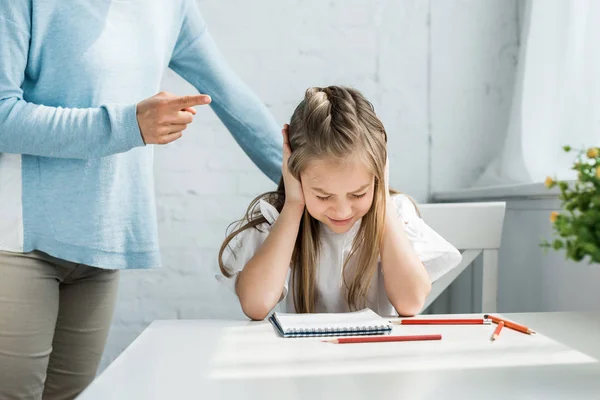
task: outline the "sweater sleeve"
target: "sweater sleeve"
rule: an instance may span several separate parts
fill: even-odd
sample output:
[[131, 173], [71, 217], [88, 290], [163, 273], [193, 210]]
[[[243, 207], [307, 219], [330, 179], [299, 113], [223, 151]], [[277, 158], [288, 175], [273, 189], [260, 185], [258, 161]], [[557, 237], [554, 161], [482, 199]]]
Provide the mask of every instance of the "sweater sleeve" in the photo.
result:
[[[0, 153], [10, 153], [62, 158], [76, 158], [81, 159], [96, 158], [127, 151], [135, 147], [144, 145], [137, 122], [136, 105], [104, 105], [97, 108], [78, 109], [74, 108], [50, 107], [25, 101], [22, 88], [28, 59], [31, 24], [31, 6], [29, 1], [1, 1], [0, 6], [0, 77]], [[65, 84], [77, 84], [74, 82], [65, 82]]]

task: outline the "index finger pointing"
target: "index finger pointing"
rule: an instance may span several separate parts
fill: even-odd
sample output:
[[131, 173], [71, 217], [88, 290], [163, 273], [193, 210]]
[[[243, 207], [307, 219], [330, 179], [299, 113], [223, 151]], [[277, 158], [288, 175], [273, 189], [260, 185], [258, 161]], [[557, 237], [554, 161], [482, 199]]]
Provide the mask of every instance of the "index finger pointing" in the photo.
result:
[[191, 95], [174, 98], [171, 102], [172, 105], [177, 108], [180, 109], [197, 105], [203, 105], [210, 104], [211, 100], [210, 96], [206, 95], [198, 94], [200, 95]]

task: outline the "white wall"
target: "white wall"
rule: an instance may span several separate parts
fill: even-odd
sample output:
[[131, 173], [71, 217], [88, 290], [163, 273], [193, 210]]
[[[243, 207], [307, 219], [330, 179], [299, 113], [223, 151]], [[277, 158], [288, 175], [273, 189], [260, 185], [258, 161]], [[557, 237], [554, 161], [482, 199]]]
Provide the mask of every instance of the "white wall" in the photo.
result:
[[[202, 0], [199, 5], [220, 48], [235, 69], [269, 107], [280, 124], [286, 122], [308, 86], [342, 84], [357, 87], [372, 101], [389, 134], [391, 185], [423, 201], [427, 199], [430, 185], [445, 187], [465, 184], [472, 175], [472, 167], [484, 164], [480, 148], [483, 140], [504, 129], [505, 104], [512, 82], [510, 57], [517, 33], [515, 2], [506, 0], [382, 0], [280, 1]], [[155, 169], [163, 268], [153, 271], [125, 271], [122, 276], [121, 288], [114, 321], [101, 368], [105, 368], [153, 319], [241, 317], [235, 298], [218, 286], [213, 277], [217, 270], [216, 254], [227, 225], [240, 216], [254, 196], [274, 186], [253, 166], [209, 109], [202, 109], [182, 140], [165, 147], [156, 148]], [[165, 78], [162, 88], [177, 94], [186, 94], [194, 90], [170, 71]], [[433, 183], [428, 179], [431, 156], [433, 160]], [[448, 170], [457, 166], [461, 172], [457, 175]]]

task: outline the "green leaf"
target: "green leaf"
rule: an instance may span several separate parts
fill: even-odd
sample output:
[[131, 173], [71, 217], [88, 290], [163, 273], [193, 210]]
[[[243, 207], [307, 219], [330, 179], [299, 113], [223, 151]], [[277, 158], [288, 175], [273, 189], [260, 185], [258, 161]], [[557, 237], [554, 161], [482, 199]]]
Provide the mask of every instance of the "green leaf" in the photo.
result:
[[582, 243], [582, 248], [586, 253], [590, 255], [595, 253], [599, 251], [600, 250], [597, 246], [592, 243]]

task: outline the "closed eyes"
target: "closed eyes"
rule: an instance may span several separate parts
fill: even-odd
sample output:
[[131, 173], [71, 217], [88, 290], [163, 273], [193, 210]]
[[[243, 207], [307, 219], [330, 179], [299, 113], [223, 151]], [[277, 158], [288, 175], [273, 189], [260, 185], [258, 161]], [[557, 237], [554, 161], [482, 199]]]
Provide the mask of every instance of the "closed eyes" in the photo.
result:
[[[350, 195], [352, 198], [359, 199], [365, 196], [366, 195], [366, 191], [365, 193], [359, 194], [352, 194]], [[330, 196], [317, 196], [319, 195], [315, 196], [321, 201], [326, 201], [330, 199], [332, 197]]]

